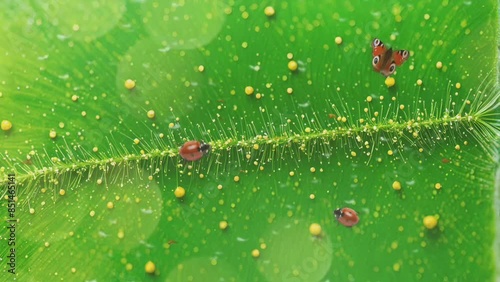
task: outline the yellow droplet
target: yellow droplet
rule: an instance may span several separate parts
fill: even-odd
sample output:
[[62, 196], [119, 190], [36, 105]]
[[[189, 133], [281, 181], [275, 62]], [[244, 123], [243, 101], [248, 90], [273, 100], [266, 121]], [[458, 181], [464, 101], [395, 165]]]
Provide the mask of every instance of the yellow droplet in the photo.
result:
[[55, 139], [57, 136], [57, 132], [55, 130], [51, 130], [49, 133], [49, 137], [52, 139]]
[[240, 177], [238, 176], [234, 176], [233, 180], [236, 182], [239, 182], [240, 181]]
[[133, 141], [135, 145], [138, 145], [140, 142], [141, 141], [137, 138], [136, 137]]
[[311, 128], [310, 127], [306, 127], [305, 130], [306, 133], [310, 133], [311, 132]]
[[439, 183], [436, 183], [435, 185], [435, 189], [440, 190], [442, 187], [443, 186]]
[[220, 221], [219, 223], [219, 227], [222, 231], [223, 230], [227, 229], [228, 225], [228, 222], [226, 221]]
[[271, 6], [267, 6], [264, 10], [265, 15], [269, 17], [271, 17], [275, 15], [275, 9]]
[[439, 60], [436, 64], [436, 68], [439, 69], [441, 69], [443, 66], [442, 62], [440, 61]]
[[147, 273], [151, 274], [155, 272], [156, 268], [154, 263], [150, 261], [148, 261], [145, 265], [145, 269], [146, 273]]
[[392, 150], [388, 150], [387, 154], [391, 156], [393, 155], [393, 151]]
[[108, 202], [106, 206], [107, 206], [108, 209], [113, 209], [114, 207], [114, 203], [110, 201], [111, 202]]
[[392, 77], [388, 77], [385, 79], [385, 83], [388, 88], [393, 87], [395, 84], [395, 79]]
[[66, 191], [64, 189], [60, 189], [59, 192], [60, 195], [63, 196], [65, 195]]
[[351, 155], [352, 157], [356, 157], [357, 155], [357, 153], [353, 151], [351, 151]]
[[420, 86], [424, 83], [423, 82], [421, 79], [418, 79], [416, 83], [417, 83], [418, 86]]
[[121, 229], [120, 229], [117, 234], [117, 236], [119, 239], [123, 239], [125, 235], [123, 230]]
[[438, 218], [435, 216], [426, 216], [425, 218], [424, 216], [423, 222], [424, 226], [428, 229], [432, 229], [436, 227], [438, 222]]
[[198, 71], [200, 72], [204, 72], [205, 68], [203, 65], [199, 65], [198, 67]]
[[311, 167], [310, 170], [310, 172], [314, 173], [316, 170], [316, 168], [315, 167]]
[[149, 110], [147, 113], [147, 117], [151, 119], [155, 118], [155, 111], [153, 110]]
[[394, 181], [392, 185], [392, 188], [395, 190], [401, 190], [401, 183], [398, 181]]
[[178, 187], [174, 190], [174, 194], [178, 199], [179, 197], [179, 199], [184, 197], [186, 192], [184, 188], [179, 186], [180, 187]]
[[320, 225], [316, 223], [312, 223], [309, 228], [309, 232], [310, 230], [311, 235], [315, 236], [319, 236], [320, 235], [322, 230], [321, 225]]
[[372, 102], [373, 98], [371, 96], [367, 96], [366, 101], [368, 102]]
[[257, 249], [253, 249], [251, 253], [252, 257], [257, 258], [260, 256], [260, 251]]
[[296, 71], [298, 69], [298, 65], [296, 61], [292, 60], [288, 63], [288, 66], [289, 70], [294, 71]]
[[459, 82], [458, 81], [455, 85], [456, 88], [459, 89], [461, 88], [461, 83]]
[[0, 126], [3, 131], [9, 131], [12, 127], [12, 123], [8, 120], [2, 120]]
[[132, 79], [127, 79], [124, 84], [126, 89], [130, 90], [134, 88], [135, 88], [136, 84], [135, 81], [131, 80]]
[[335, 38], [335, 43], [338, 45], [342, 44], [343, 40], [342, 37], [338, 36]]
[[293, 92], [293, 88], [287, 88], [287, 90], [286, 90], [289, 95], [290, 93], [290, 96]]
[[315, 199], [315, 194], [310, 194], [309, 197], [312, 201], [313, 200]]
[[251, 86], [246, 86], [244, 92], [245, 90], [245, 94], [248, 95], [252, 95], [254, 92], [254, 88]]
[[72, 95], [71, 100], [72, 98], [73, 103], [74, 102], [78, 101], [79, 97], [80, 96], [75, 95]]

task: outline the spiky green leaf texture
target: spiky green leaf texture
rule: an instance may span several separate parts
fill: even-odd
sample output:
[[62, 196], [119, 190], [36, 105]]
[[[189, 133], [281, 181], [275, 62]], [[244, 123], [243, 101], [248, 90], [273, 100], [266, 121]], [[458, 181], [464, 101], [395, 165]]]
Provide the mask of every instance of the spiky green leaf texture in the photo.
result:
[[[15, 221], [15, 232], [2, 228], [0, 246], [2, 278], [23, 281], [150, 281], [493, 281], [495, 277], [495, 172], [497, 168], [498, 128], [497, 43], [498, 21], [496, 1], [244, 1], [189, 0], [183, 1], [5, 1], [0, 4], [0, 17], [3, 39], [0, 43], [0, 120], [5, 120], [0, 136], [1, 219]], [[379, 38], [390, 48], [410, 50], [410, 58], [394, 73], [395, 85], [387, 88], [384, 77], [372, 69], [372, 39]], [[212, 151], [196, 162], [186, 162], [178, 155], [179, 147], [188, 140], [201, 140], [210, 144]], [[346, 206], [358, 211], [360, 223], [349, 229], [338, 222], [331, 212]], [[10, 243], [15, 236], [16, 275], [10, 274]], [[427, 215], [437, 219], [437, 227], [428, 230], [422, 221]], [[314, 222], [321, 226], [320, 235], [312, 235], [308, 229]], [[186, 195], [179, 199], [173, 194], [177, 187], [184, 187]], [[135, 81], [135, 88], [124, 87], [127, 80]], [[16, 210], [7, 211], [12, 199]]]

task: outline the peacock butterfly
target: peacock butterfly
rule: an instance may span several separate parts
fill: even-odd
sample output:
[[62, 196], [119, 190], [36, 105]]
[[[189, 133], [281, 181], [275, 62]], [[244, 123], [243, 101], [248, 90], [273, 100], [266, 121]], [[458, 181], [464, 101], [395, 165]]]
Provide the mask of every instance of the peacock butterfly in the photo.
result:
[[407, 60], [409, 56], [409, 52], [406, 50], [394, 50], [391, 48], [387, 49], [383, 42], [377, 38], [372, 41], [373, 55], [372, 64], [375, 71], [378, 72], [387, 77], [395, 71], [396, 67], [401, 65]]

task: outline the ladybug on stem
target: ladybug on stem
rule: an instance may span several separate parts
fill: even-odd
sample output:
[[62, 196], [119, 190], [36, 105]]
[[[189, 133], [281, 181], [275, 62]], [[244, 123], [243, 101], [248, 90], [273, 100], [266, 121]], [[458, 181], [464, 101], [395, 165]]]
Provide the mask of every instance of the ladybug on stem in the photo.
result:
[[184, 160], [189, 161], [195, 161], [200, 159], [206, 154], [210, 151], [211, 147], [210, 144], [205, 143], [197, 141], [188, 141], [183, 144], [183, 145], [179, 150], [179, 154]]

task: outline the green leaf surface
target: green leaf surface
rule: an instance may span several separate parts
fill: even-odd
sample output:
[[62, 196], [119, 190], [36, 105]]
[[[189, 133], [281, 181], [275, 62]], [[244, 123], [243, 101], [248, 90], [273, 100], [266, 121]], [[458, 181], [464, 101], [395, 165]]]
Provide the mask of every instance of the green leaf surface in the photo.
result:
[[[494, 1], [338, 1], [272, 1], [268, 2], [200, 0], [184, 1], [8, 1], [0, 3], [0, 21], [4, 39], [0, 44], [0, 180], [2, 195], [0, 210], [3, 220], [15, 222], [15, 232], [3, 227], [0, 243], [2, 279], [24, 281], [429, 281], [494, 281], [498, 276], [494, 242], [498, 216], [495, 197], [499, 127], [498, 52], [498, 4]], [[388, 48], [409, 50], [411, 57], [394, 73], [395, 85], [388, 87], [383, 76], [372, 70], [372, 39], [380, 38]], [[188, 162], [179, 157], [179, 147], [189, 139], [208, 142], [213, 149], [198, 161]], [[337, 221], [332, 211], [347, 206], [358, 212], [360, 222], [349, 229]], [[423, 218], [430, 216], [438, 222], [434, 228], [427, 228]], [[322, 226], [319, 236], [309, 230], [313, 222]], [[173, 191], [183, 186], [186, 196], [177, 199]], [[127, 89], [126, 80], [134, 80], [135, 88]], [[15, 246], [15, 268], [9, 263]]]

